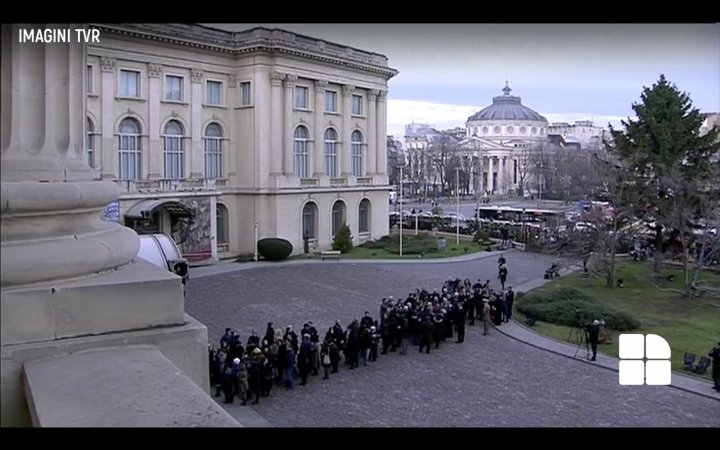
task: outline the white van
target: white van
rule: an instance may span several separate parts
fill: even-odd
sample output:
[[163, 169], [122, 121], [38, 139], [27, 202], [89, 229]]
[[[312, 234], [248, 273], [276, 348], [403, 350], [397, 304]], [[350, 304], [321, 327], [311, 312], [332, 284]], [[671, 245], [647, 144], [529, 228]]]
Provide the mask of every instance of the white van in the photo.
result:
[[147, 234], [139, 235], [140, 241], [140, 248], [137, 257], [161, 268], [168, 270], [181, 277], [184, 285], [189, 278], [189, 266], [187, 260], [183, 258], [178, 247], [172, 238], [165, 234]]

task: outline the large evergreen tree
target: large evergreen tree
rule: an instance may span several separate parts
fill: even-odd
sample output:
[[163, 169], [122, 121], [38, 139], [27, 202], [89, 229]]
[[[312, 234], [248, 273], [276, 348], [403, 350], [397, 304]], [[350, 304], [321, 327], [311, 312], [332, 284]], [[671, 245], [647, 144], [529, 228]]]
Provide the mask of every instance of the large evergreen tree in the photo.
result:
[[[667, 224], [673, 204], [677, 204], [677, 198], [671, 199], [672, 195], [687, 195], [684, 201], [694, 203], [705, 201], [694, 194], [673, 191], [672, 186], [677, 186], [677, 176], [708, 186], [715, 181], [710, 179], [714, 173], [712, 160], [720, 147], [717, 126], [702, 136], [700, 130], [704, 119], [699, 110], [693, 107], [690, 97], [661, 75], [658, 81], [651, 87], [645, 87], [641, 95], [641, 101], [631, 106], [637, 117], [623, 122], [621, 131], [609, 127], [613, 139], [607, 150], [634, 169], [633, 188], [636, 192], [636, 201], [629, 205], [637, 215], [655, 222], [655, 245], [656, 249], [655, 272], [659, 272], [663, 242], [662, 226]], [[713, 202], [718, 199], [707, 198]]]

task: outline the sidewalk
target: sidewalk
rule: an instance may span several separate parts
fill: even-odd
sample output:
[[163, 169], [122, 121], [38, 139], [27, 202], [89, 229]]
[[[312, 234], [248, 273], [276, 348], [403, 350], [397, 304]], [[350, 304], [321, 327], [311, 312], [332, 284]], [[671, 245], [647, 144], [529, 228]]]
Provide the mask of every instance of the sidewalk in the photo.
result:
[[343, 259], [331, 261], [324, 261], [320, 259], [306, 259], [288, 260], [276, 262], [261, 261], [257, 262], [238, 263], [233, 261], [212, 265], [196, 267], [192, 268], [190, 272], [190, 279], [227, 273], [250, 269], [265, 267], [279, 267], [308, 264], [372, 264], [376, 265], [389, 264], [446, 264], [471, 261], [494, 257], [502, 253], [508, 253], [516, 250], [512, 249], [488, 252], [482, 251], [459, 256], [446, 258], [408, 259]]
[[[579, 352], [577, 346], [548, 337], [543, 336], [520, 324], [515, 319], [510, 322], [505, 323], [495, 329], [504, 335], [534, 347], [576, 360], [583, 363], [599, 366], [619, 373], [619, 359], [598, 352], [596, 361], [592, 362], [585, 358], [585, 349], [580, 347]], [[682, 390], [720, 401], [720, 393], [714, 391], [712, 383], [677, 372], [673, 372], [670, 387]], [[551, 280], [538, 279], [516, 287], [516, 292], [526, 292], [548, 283]], [[566, 270], [562, 275], [569, 273], [573, 270]]]

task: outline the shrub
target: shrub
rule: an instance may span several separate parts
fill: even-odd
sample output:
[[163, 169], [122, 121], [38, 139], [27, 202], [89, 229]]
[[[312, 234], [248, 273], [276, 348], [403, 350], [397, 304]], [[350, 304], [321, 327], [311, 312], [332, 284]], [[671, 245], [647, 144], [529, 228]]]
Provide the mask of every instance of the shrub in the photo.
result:
[[280, 261], [285, 259], [292, 253], [293, 247], [291, 243], [288, 240], [280, 238], [265, 238], [258, 241], [257, 245], [259, 254], [265, 259], [269, 261]]
[[333, 240], [332, 246], [333, 250], [338, 250], [342, 253], [347, 253], [353, 248], [352, 235], [349, 227], [344, 222], [336, 234]]
[[490, 241], [490, 237], [488, 232], [481, 229], [478, 229], [475, 233], [473, 237], [473, 242], [481, 243]]
[[640, 324], [637, 320], [625, 313], [604, 305], [581, 291], [571, 288], [562, 288], [554, 290], [537, 290], [517, 298], [517, 310], [531, 319], [572, 327], [585, 325], [596, 319], [604, 320], [608, 328], [620, 331], [625, 331], [639, 328]]

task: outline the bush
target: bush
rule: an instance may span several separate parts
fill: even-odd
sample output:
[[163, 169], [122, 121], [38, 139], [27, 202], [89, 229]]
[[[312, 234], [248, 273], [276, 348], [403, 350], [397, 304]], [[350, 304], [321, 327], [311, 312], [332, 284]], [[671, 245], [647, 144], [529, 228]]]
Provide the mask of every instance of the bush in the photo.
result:
[[266, 260], [271, 261], [280, 261], [285, 259], [293, 252], [293, 246], [288, 240], [280, 238], [265, 238], [258, 241], [257, 245], [259, 254]]
[[487, 242], [490, 240], [490, 236], [488, 232], [481, 229], [478, 229], [475, 233], [473, 237], [473, 242], [480, 243]]
[[571, 288], [562, 288], [554, 290], [538, 290], [522, 296], [517, 299], [517, 310], [530, 319], [574, 327], [591, 323], [594, 319], [604, 320], [608, 328], [620, 331], [636, 330], [640, 325], [639, 321], [625, 313], [604, 305], [581, 291]]
[[333, 250], [338, 250], [342, 253], [347, 253], [353, 248], [352, 235], [349, 227], [344, 222], [335, 236], [333, 240], [332, 246]]

